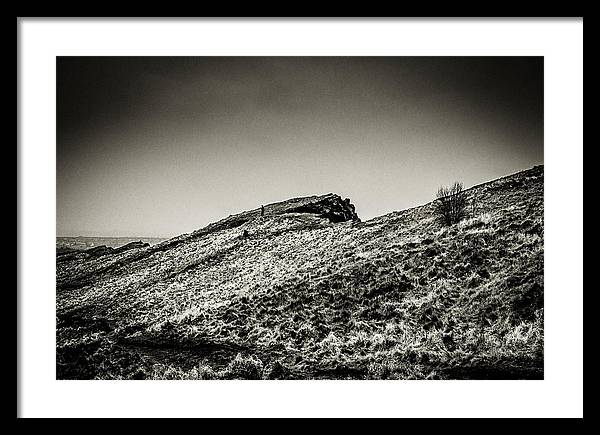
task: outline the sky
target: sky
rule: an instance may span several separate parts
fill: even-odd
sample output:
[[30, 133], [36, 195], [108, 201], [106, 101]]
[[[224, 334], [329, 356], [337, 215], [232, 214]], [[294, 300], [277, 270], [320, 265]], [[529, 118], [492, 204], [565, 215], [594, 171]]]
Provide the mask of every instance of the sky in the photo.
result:
[[57, 235], [168, 237], [190, 232], [232, 214], [293, 197], [332, 193], [350, 198], [362, 220], [430, 202], [439, 187], [459, 180], [467, 187], [543, 163], [543, 57], [58, 57], [57, 66]]

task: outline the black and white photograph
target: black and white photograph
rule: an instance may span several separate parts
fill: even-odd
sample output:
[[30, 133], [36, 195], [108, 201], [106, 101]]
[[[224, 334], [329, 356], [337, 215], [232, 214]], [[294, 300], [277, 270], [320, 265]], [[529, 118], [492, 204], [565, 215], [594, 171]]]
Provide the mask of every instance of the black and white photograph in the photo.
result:
[[114, 418], [366, 418], [468, 418], [583, 417], [583, 17], [528, 18], [292, 17], [62, 17], [17, 17], [17, 417]]
[[544, 274], [543, 57], [58, 57], [57, 62], [57, 229], [56, 252], [57, 379], [354, 379], [544, 379]]

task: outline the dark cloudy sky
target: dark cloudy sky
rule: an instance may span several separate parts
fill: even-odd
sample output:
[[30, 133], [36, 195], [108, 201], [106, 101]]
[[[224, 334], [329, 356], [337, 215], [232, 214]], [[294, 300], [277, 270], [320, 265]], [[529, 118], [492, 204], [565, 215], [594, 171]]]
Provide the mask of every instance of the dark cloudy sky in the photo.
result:
[[57, 235], [134, 236], [172, 236], [191, 231], [233, 213], [292, 197], [333, 192], [352, 199], [362, 220], [431, 201], [439, 185], [458, 180], [469, 186], [543, 163], [543, 58], [539, 57], [227, 57], [61, 57], [57, 59]]

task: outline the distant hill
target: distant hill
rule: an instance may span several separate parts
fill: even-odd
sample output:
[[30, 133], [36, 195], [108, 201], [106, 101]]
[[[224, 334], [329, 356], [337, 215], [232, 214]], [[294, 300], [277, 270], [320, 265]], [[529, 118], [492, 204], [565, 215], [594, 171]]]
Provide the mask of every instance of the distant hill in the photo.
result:
[[56, 243], [57, 253], [66, 252], [73, 250], [83, 250], [100, 246], [105, 246], [115, 248], [117, 248], [132, 242], [140, 241], [145, 243], [154, 244], [159, 243], [165, 240], [165, 238], [149, 237], [89, 237], [78, 236], [74, 237], [56, 237]]
[[107, 246], [110, 248], [118, 248], [132, 242], [143, 242], [152, 245], [166, 240], [165, 238], [157, 237], [88, 237], [79, 236], [75, 237], [56, 237], [56, 252], [61, 253], [68, 252], [72, 250], [83, 250], [93, 248], [100, 246]]
[[62, 379], [116, 378], [193, 379], [221, 378], [310, 379], [502, 379], [543, 377], [543, 166], [539, 166], [468, 189], [475, 205], [469, 218], [445, 228], [434, 218], [432, 203], [361, 222], [350, 202], [334, 194], [293, 199], [266, 206], [262, 217], [260, 207], [224, 219], [192, 233], [151, 245], [134, 245], [124, 249], [100, 249], [95, 252], [57, 254], [57, 378]]

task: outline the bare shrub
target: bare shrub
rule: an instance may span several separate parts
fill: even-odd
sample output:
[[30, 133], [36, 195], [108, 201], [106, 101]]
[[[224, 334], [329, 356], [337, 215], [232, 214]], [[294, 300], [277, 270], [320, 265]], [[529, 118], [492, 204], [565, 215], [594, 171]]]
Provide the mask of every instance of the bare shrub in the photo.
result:
[[455, 182], [452, 186], [448, 187], [443, 186], [439, 188], [436, 196], [437, 198], [434, 203], [435, 209], [435, 214], [444, 225], [449, 226], [457, 223], [467, 216], [467, 212], [468, 202], [466, 193], [463, 189], [463, 185], [459, 182]]

